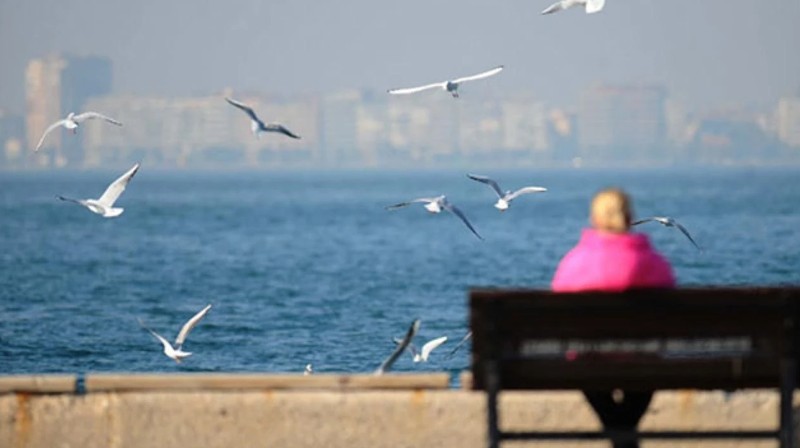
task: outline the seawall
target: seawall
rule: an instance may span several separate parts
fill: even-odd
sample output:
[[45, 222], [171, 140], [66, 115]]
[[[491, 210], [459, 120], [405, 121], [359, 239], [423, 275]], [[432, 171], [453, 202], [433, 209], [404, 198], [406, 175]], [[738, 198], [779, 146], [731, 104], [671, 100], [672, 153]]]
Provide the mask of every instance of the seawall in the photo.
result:
[[[88, 375], [80, 383], [75, 376], [0, 376], [0, 448], [23, 448], [232, 447], [440, 447], [474, 448], [486, 446], [485, 397], [481, 392], [448, 388], [448, 374], [330, 375], [184, 374], [176, 375], [103, 375]], [[777, 424], [777, 393], [759, 390], [727, 394], [720, 392], [674, 391], [657, 393], [640, 427], [644, 429], [773, 429]], [[513, 429], [564, 430], [568, 429], [597, 430], [599, 423], [579, 392], [511, 392], [502, 394], [500, 414], [503, 427]], [[668, 442], [643, 442], [642, 447], [775, 447], [776, 441]], [[579, 443], [516, 443], [506, 446], [568, 447]], [[606, 442], [580, 443], [580, 447], [608, 447]]]

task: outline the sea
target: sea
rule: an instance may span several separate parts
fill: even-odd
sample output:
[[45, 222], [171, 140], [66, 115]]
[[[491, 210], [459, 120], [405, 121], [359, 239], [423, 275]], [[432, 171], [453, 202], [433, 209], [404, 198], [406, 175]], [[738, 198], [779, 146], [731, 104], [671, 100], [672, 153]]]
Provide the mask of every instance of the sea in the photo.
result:
[[[109, 183], [129, 168], [126, 164], [98, 171], [0, 172], [0, 374], [122, 372], [301, 372], [309, 362], [317, 373], [372, 373], [394, 349], [393, 337], [402, 337], [414, 319], [422, 319], [415, 345], [443, 335], [449, 339], [423, 364], [404, 354], [392, 369], [399, 372], [460, 372], [469, 368], [469, 344], [448, 356], [468, 330], [467, 292], [474, 287], [547, 288], [560, 259], [577, 241], [587, 222], [590, 197], [602, 187], [620, 186], [632, 195], [636, 217], [673, 216], [690, 231], [702, 250], [697, 250], [678, 230], [651, 223], [638, 227], [671, 262], [681, 285], [791, 285], [800, 283], [800, 172], [795, 168], [589, 169], [531, 169], [476, 171], [493, 177], [507, 190], [529, 185], [544, 186], [548, 192], [519, 197], [505, 213], [494, 209], [495, 193], [456, 170], [235, 172], [161, 171], [143, 165], [118, 202], [126, 211], [116, 219], [105, 219], [73, 203], [58, 201], [56, 195], [96, 199]], [[188, 337], [184, 349], [194, 354], [179, 365], [163, 355], [160, 344], [139, 324], [139, 320], [172, 341], [184, 322], [209, 303], [213, 308]], [[430, 214], [419, 204], [391, 211], [384, 207], [407, 200], [443, 194], [465, 214], [485, 240], [479, 240], [452, 213]]]

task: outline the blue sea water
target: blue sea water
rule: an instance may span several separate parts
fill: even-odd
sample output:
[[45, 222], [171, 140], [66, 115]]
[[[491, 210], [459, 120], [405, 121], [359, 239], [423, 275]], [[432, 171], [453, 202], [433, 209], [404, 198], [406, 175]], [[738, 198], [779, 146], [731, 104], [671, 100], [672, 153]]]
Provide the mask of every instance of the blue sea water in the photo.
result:
[[[467, 292], [471, 286], [547, 287], [561, 256], [575, 244], [586, 222], [589, 198], [601, 187], [618, 184], [632, 193], [637, 216], [670, 215], [689, 228], [705, 252], [699, 252], [677, 231], [652, 223], [640, 228], [672, 262], [681, 285], [797, 284], [800, 277], [800, 178], [796, 169], [591, 170], [487, 171], [509, 189], [532, 184], [548, 187], [547, 193], [519, 198], [505, 214], [494, 209], [492, 190], [456, 171], [390, 172], [257, 172], [235, 173], [166, 172], [142, 168], [118, 203], [126, 212], [118, 219], [104, 219], [81, 207], [54, 199], [56, 194], [96, 198], [128, 165], [101, 172], [0, 173], [0, 373], [195, 371], [301, 372], [308, 362], [319, 372], [372, 372], [393, 349], [392, 336], [402, 336], [415, 317], [423, 319], [417, 344], [444, 334], [451, 339], [424, 364], [415, 364], [406, 355], [394, 366], [397, 371], [459, 371], [469, 366], [468, 349], [447, 360], [444, 356], [467, 331]], [[185, 320], [210, 302], [214, 308], [189, 337], [185, 348], [195, 354], [178, 366], [162, 354], [160, 345], [136, 323], [138, 317], [171, 340]], [[443, 194], [464, 211], [486, 241], [477, 240], [452, 214], [429, 215], [419, 204], [393, 212], [384, 206], [417, 197]]]

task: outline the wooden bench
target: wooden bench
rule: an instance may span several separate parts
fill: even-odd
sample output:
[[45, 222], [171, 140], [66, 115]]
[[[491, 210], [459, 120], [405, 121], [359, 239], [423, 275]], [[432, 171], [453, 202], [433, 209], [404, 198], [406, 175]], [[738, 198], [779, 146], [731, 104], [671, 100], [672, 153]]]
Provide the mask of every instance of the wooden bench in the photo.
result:
[[[618, 293], [595, 292], [559, 294], [548, 291], [522, 290], [474, 290], [470, 292], [470, 324], [473, 334], [472, 373], [474, 390], [486, 391], [489, 447], [497, 447], [503, 440], [609, 440], [617, 447], [637, 447], [639, 439], [778, 439], [783, 448], [794, 447], [792, 397], [797, 381], [799, 288], [708, 288], [665, 290], [641, 290]], [[638, 422], [646, 410], [653, 391], [668, 389], [719, 389], [731, 391], [745, 388], [775, 388], [780, 390], [780, 428], [755, 431], [637, 431]], [[603, 424], [601, 432], [502, 431], [499, 424], [498, 395], [502, 390], [582, 390]]]

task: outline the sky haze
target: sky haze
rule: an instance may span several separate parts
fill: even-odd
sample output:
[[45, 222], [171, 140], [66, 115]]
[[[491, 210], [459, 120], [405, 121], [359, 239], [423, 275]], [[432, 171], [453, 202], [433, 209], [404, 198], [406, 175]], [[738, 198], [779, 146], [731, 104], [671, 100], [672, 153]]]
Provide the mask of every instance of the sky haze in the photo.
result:
[[420, 84], [470, 74], [503, 64], [507, 70], [488, 84], [489, 94], [510, 95], [523, 90], [555, 106], [575, 106], [584, 86], [594, 83], [631, 83], [662, 84], [691, 108], [712, 108], [743, 104], [771, 106], [779, 97], [800, 91], [800, 2], [796, 0], [753, 1], [737, 0], [607, 0], [604, 11], [590, 16], [576, 8], [548, 16], [539, 15], [551, 0], [463, 0], [458, 2], [437, 0], [319, 2], [305, 0], [155, 1], [86, 0], [75, 2], [40, 0], [0, 0], [0, 107], [21, 114], [24, 110], [24, 69], [30, 59], [57, 52], [110, 57], [114, 61], [115, 92], [177, 96], [217, 92], [225, 88], [283, 94], [323, 93], [352, 88], [377, 90]]

